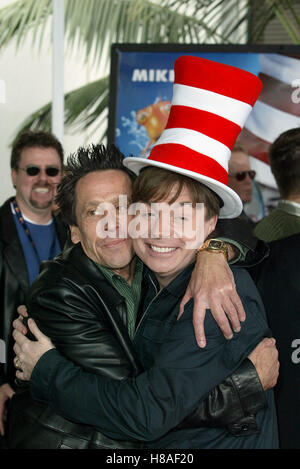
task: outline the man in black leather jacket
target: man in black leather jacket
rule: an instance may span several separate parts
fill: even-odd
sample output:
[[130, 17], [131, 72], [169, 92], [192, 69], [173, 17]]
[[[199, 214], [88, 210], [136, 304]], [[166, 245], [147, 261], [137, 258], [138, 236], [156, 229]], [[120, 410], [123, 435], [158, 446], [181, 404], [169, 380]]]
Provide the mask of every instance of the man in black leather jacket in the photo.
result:
[[[139, 288], [140, 264], [133, 261], [133, 252], [129, 240], [99, 239], [95, 228], [98, 222], [97, 207], [100, 202], [107, 201], [117, 204], [119, 194], [131, 195], [131, 174], [122, 166], [123, 156], [113, 146], [107, 150], [102, 146], [79, 150], [77, 157], [69, 161], [68, 174], [58, 192], [58, 202], [65, 219], [71, 228], [72, 238], [75, 245], [67, 249], [53, 261], [45, 264], [39, 277], [31, 289], [27, 304], [30, 314], [37, 322], [42, 331], [50, 337], [61, 352], [85, 370], [118, 380], [139, 374], [142, 368], [132, 346], [128, 311], [135, 314], [137, 310], [129, 305], [131, 299], [124, 283], [130, 284], [132, 291]], [[12, 401], [10, 420], [10, 434], [11, 448], [83, 448], [139, 448], [141, 444], [113, 440], [90, 427], [76, 424], [64, 419], [45, 406], [31, 399], [27, 390], [16, 394]], [[191, 420], [206, 426], [229, 425], [232, 432], [238, 434], [246, 429], [249, 433], [257, 431], [253, 415], [266, 405], [262, 386], [251, 360], [246, 359], [238, 370], [214, 390], [206, 400], [201, 403]]]
[[[56, 187], [61, 179], [63, 160], [63, 149], [60, 143], [52, 134], [38, 131], [30, 131], [22, 134], [13, 145], [11, 157], [12, 180], [16, 191], [16, 195], [6, 200], [0, 208], [0, 235], [2, 260], [0, 270], [1, 281], [0, 286], [1, 309], [0, 318], [0, 339], [5, 343], [5, 360], [0, 360], [0, 436], [4, 433], [3, 418], [7, 401], [14, 391], [14, 383], [15, 373], [13, 362], [12, 322], [17, 316], [17, 307], [24, 302], [30, 285], [38, 272], [40, 261], [52, 258], [61, 251], [66, 240], [66, 227], [57, 217], [53, 216], [52, 207]], [[28, 236], [26, 229], [30, 232]]]

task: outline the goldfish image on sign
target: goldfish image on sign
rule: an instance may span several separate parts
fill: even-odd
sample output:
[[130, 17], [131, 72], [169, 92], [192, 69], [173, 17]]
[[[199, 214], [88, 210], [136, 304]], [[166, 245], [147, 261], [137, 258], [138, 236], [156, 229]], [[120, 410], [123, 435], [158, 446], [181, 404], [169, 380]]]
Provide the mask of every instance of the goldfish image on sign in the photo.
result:
[[145, 154], [150, 147], [152, 145], [157, 141], [165, 127], [168, 119], [170, 110], [171, 102], [169, 101], [162, 101], [160, 98], [158, 101], [136, 112], [136, 120], [138, 124], [144, 126], [148, 134], [149, 140], [146, 146], [141, 153]]

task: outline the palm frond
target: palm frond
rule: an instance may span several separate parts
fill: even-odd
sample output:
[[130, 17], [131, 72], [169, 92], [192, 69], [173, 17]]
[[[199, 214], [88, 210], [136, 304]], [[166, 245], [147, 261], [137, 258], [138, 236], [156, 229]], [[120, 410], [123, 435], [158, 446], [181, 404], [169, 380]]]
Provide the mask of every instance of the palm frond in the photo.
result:
[[29, 32], [32, 34], [32, 39], [33, 45], [37, 40], [37, 34], [40, 33], [39, 38], [39, 42], [43, 42], [46, 31], [46, 24], [52, 11], [52, 5], [51, 0], [18, 0], [0, 10], [0, 48], [8, 44], [11, 40], [15, 40], [18, 47], [24, 40]]
[[[107, 111], [108, 103], [108, 84], [109, 78], [105, 77], [70, 92], [65, 95], [65, 124], [71, 130], [75, 131], [88, 129], [96, 124], [98, 119], [100, 124]], [[28, 117], [21, 125], [17, 133], [19, 135], [26, 130], [42, 129], [46, 131], [51, 131], [51, 103], [47, 103]]]
[[[235, 0], [86, 0], [65, 0], [65, 26], [67, 51], [71, 53], [83, 48], [85, 54], [96, 66], [109, 64], [110, 56], [110, 44], [114, 42], [123, 43], [220, 43], [245, 42], [243, 32], [249, 21], [249, 6], [251, 2]], [[32, 38], [32, 44], [42, 46], [49, 38], [49, 23], [52, 13], [52, 0], [18, 0], [0, 10], [0, 49], [15, 39], [16, 47], [20, 46], [29, 34]], [[81, 129], [91, 128], [94, 121], [106, 115], [108, 99], [108, 79], [104, 78], [65, 95], [65, 125]], [[277, 16], [289, 34], [294, 43], [300, 44], [300, 35], [299, 31], [300, 19], [295, 10], [292, 0], [260, 0], [266, 6], [265, 14], [257, 18], [248, 40], [254, 42], [271, 19]], [[50, 129], [51, 121], [51, 105], [47, 104], [30, 116], [22, 125], [22, 129], [38, 127]]]
[[271, 0], [266, 0], [268, 4], [272, 7], [274, 13], [281, 23], [290, 37], [294, 44], [300, 44], [300, 35], [299, 26], [300, 20], [297, 16], [292, 4], [289, 0], [279, 0], [281, 1], [276, 0], [270, 1]]

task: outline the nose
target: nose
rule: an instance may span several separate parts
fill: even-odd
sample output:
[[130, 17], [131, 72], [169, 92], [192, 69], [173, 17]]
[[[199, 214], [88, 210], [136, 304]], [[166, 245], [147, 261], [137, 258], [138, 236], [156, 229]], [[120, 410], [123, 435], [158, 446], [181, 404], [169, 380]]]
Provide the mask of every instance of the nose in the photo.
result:
[[116, 211], [115, 211], [113, 206], [109, 207], [103, 204], [103, 213], [97, 225], [97, 234], [101, 226], [101, 233], [102, 233], [100, 237], [105, 238], [107, 237], [114, 238], [118, 237], [119, 225], [119, 220]]
[[48, 177], [45, 171], [45, 169], [41, 168], [39, 173], [38, 176], [38, 180], [43, 182], [47, 181]]
[[170, 238], [171, 232], [170, 234], [171, 229], [170, 212], [169, 212], [165, 210], [159, 210], [159, 211], [154, 218], [151, 223], [151, 228], [152, 236], [156, 238]]
[[250, 177], [248, 173], [247, 173], [244, 180], [241, 182], [245, 185], [244, 186], [250, 187], [248, 188], [252, 187], [252, 183], [253, 181]]

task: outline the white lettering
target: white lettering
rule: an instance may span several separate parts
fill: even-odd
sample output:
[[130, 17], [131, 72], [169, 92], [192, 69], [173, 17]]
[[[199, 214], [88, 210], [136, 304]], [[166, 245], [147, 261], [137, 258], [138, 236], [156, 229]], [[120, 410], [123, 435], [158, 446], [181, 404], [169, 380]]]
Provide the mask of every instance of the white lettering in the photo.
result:
[[0, 363], [6, 363], [6, 359], [5, 346], [5, 342], [2, 340], [0, 340]]
[[294, 339], [291, 345], [291, 347], [297, 349], [293, 351], [291, 358], [293, 363], [297, 364], [300, 363], [300, 339]]
[[156, 73], [157, 81], [161, 81], [166, 82], [168, 81], [166, 76], [168, 71], [166, 69], [162, 70], [157, 70], [157, 75]]
[[147, 70], [145, 69], [140, 70], [138, 69], [134, 69], [132, 79], [132, 81], [148, 81], [147, 78]]
[[0, 104], [5, 104], [6, 102], [6, 88], [4, 80], [0, 80]]
[[135, 82], [174, 82], [174, 70], [162, 69], [134, 69], [133, 72], [132, 77], [132, 81]]
[[155, 70], [151, 69], [152, 70], [149, 70], [148, 80], [151, 82], [155, 81]]
[[293, 103], [298, 104], [300, 101], [300, 79], [294, 79], [292, 83], [292, 87], [299, 87], [295, 90], [294, 90], [291, 96], [291, 99]]
[[203, 203], [196, 203], [194, 208], [192, 203], [155, 203], [147, 204], [142, 202], [134, 203], [129, 205], [126, 195], [119, 195], [118, 203], [113, 204], [109, 202], [100, 203], [94, 210], [93, 206], [86, 215], [89, 220], [95, 220], [96, 234], [101, 239], [111, 238], [118, 239], [126, 239], [129, 235], [132, 239], [141, 238], [178, 238], [184, 240], [186, 249], [197, 249], [204, 243], [204, 232], [205, 212]]
[[139, 463], [141, 456], [133, 456], [119, 455], [115, 453], [113, 453], [113, 456], [108, 456], [106, 460], [106, 463], [109, 464], [131, 464], [136, 467]]

